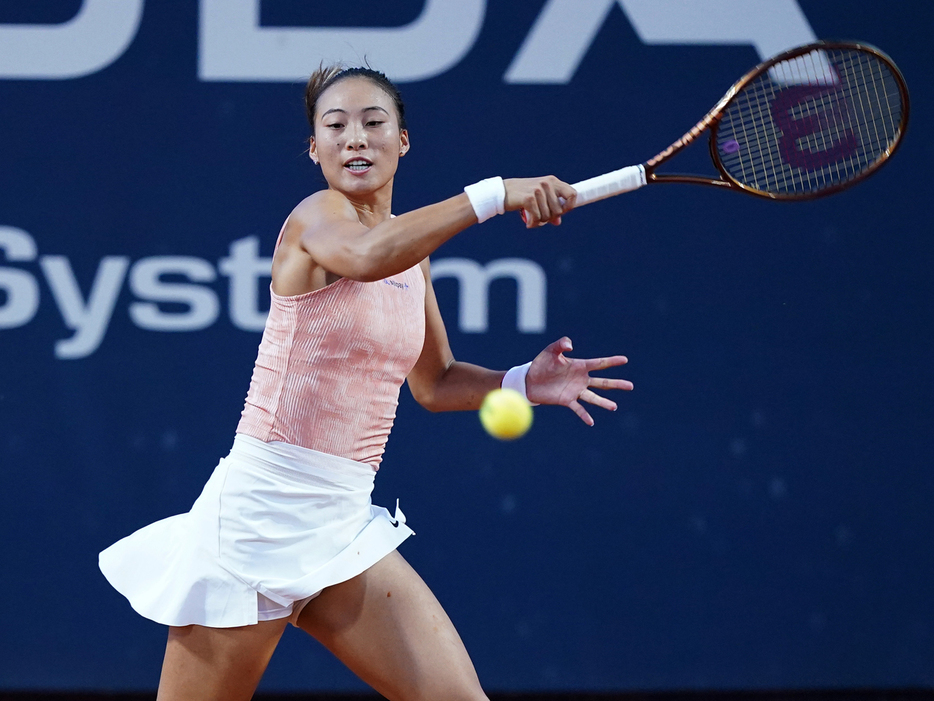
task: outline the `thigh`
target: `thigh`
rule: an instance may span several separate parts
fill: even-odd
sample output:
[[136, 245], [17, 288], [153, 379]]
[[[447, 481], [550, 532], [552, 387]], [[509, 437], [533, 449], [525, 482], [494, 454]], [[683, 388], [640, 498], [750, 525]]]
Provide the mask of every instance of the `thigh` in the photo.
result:
[[299, 627], [318, 639], [352, 671], [390, 701], [422, 701], [441, 699], [448, 701], [474, 701], [486, 699], [466, 650], [452, 623], [426, 584], [395, 550], [360, 576], [326, 589], [306, 606], [298, 620]]
[[235, 628], [210, 628], [196, 625], [170, 628], [157, 699], [161, 701], [174, 701], [180, 699], [206, 701], [225, 701], [250, 700], [284, 630], [288, 619], [281, 619]]

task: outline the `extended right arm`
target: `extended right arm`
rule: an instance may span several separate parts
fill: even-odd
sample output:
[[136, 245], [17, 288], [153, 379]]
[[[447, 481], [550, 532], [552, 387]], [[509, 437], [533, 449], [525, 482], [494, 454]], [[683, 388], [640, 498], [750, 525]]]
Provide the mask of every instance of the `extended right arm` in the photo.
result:
[[[478, 221], [476, 214], [466, 194], [462, 193], [443, 201], [382, 221], [371, 227], [362, 224], [357, 211], [345, 196], [333, 190], [326, 190], [314, 194], [302, 202], [290, 216], [287, 228], [297, 227], [302, 247], [317, 264], [334, 275], [361, 281], [379, 280], [409, 269], [427, 257], [447, 240]], [[526, 226], [532, 227], [548, 221], [559, 224], [561, 215], [571, 208], [576, 194], [571, 186], [549, 175], [545, 178], [513, 179], [505, 181], [505, 211], [525, 209], [532, 214]], [[567, 201], [562, 205], [559, 198]]]

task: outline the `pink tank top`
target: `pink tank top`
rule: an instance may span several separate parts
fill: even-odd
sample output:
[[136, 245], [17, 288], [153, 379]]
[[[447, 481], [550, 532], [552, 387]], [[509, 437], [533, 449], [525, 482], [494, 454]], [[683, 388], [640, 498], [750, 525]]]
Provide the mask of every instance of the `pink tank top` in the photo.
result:
[[421, 353], [425, 331], [425, 280], [419, 265], [400, 274], [380, 281], [365, 283], [343, 278], [319, 290], [297, 296], [283, 297], [271, 292], [271, 306], [237, 433], [249, 435], [265, 442], [280, 441], [366, 463], [378, 469], [395, 416], [400, 388]]

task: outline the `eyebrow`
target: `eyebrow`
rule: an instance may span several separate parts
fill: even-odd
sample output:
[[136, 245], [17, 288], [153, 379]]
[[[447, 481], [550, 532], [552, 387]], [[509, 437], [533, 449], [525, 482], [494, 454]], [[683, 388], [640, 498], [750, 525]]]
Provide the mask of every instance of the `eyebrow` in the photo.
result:
[[[366, 112], [376, 110], [381, 111], [388, 115], [388, 111], [383, 108], [379, 106], [369, 106], [371, 107], [364, 108], [361, 112]], [[337, 112], [347, 114], [347, 111], [341, 108], [333, 108], [328, 110], [322, 114], [322, 118], [329, 114]]]

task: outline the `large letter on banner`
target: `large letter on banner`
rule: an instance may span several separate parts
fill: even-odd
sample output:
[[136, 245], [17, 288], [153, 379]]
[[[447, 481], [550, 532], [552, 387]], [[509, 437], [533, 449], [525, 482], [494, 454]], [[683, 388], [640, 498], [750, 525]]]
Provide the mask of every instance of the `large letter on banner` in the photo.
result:
[[199, 66], [199, 78], [208, 81], [303, 81], [321, 62], [344, 61], [358, 65], [365, 60], [398, 82], [423, 80], [439, 75], [458, 63], [474, 45], [484, 19], [486, 0], [426, 0], [422, 13], [413, 23], [398, 27], [313, 28], [267, 27], [260, 26], [260, 0], [201, 0]]
[[814, 41], [815, 35], [796, 0], [550, 0], [542, 11], [505, 75], [506, 83], [562, 84], [570, 81], [613, 7], [619, 3], [642, 41], [647, 44], [752, 44], [763, 60], [785, 49]]
[[13, 79], [64, 79], [77, 78], [97, 72], [117, 60], [133, 41], [139, 28], [143, 14], [144, 0], [84, 0], [76, 16], [66, 23], [43, 25], [17, 24], [0, 24], [0, 78]]

